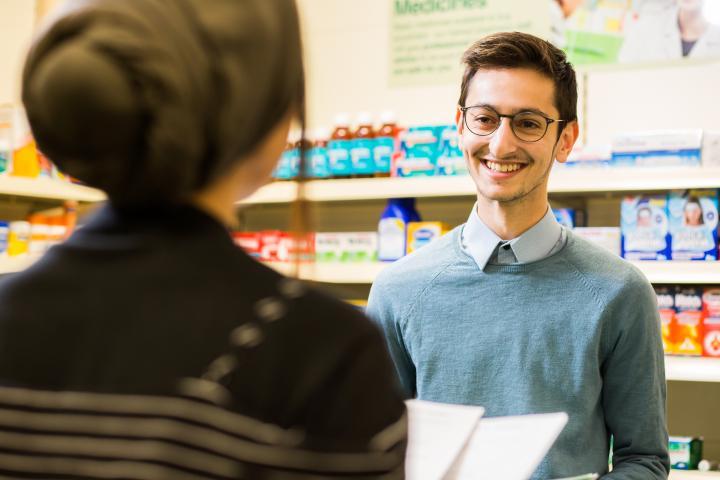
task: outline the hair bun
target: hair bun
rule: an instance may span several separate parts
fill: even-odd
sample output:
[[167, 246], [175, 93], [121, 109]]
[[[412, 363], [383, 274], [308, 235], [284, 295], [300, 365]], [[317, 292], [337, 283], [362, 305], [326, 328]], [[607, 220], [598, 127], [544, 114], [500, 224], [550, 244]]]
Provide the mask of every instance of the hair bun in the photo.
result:
[[142, 131], [141, 127], [142, 121], [138, 103], [125, 71], [117, 65], [106, 55], [91, 48], [79, 39], [64, 43], [51, 51], [36, 66], [24, 85], [24, 96], [29, 119], [36, 139], [48, 156], [60, 162], [65, 170], [86, 182], [113, 193], [125, 180], [127, 164], [121, 160], [141, 156]]

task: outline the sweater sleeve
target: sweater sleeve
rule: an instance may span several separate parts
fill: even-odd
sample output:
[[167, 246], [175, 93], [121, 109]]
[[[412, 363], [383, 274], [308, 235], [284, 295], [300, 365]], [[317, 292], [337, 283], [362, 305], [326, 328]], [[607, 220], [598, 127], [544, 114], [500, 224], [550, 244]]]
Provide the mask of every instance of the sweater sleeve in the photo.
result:
[[392, 360], [405, 395], [409, 398], [416, 396], [416, 375], [415, 366], [405, 344], [401, 322], [402, 313], [399, 307], [393, 299], [402, 297], [402, 292], [394, 291], [393, 287], [384, 281], [385, 276], [381, 274], [373, 285], [371, 289], [366, 313], [382, 330]]
[[603, 384], [602, 399], [608, 431], [613, 435], [613, 470], [602, 479], [607, 480], [625, 480], [666, 479], [669, 473], [668, 438], [666, 427], [666, 390], [663, 353], [656, 299], [650, 284], [637, 272], [625, 285], [622, 292], [608, 308], [609, 326], [606, 336], [607, 354], [602, 366]]

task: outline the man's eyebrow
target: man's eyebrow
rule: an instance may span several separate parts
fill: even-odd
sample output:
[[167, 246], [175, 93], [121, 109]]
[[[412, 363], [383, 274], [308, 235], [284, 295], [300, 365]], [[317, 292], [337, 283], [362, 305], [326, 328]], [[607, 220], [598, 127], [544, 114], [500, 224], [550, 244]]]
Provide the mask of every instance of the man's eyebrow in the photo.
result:
[[[518, 107], [520, 108], [511, 109], [509, 115], [514, 115], [518, 113], [525, 112], [535, 113], [548, 118], [553, 118], [551, 115], [537, 108], [531, 107]], [[497, 107], [491, 104], [485, 103], [475, 104], [469, 105], [465, 108], [474, 107], [480, 107], [489, 108], [499, 113], [501, 113]]]

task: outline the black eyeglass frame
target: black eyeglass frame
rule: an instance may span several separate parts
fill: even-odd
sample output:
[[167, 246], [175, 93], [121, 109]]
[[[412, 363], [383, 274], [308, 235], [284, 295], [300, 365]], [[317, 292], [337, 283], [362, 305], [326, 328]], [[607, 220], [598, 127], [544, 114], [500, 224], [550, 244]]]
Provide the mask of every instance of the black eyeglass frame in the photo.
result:
[[[510, 127], [513, 134], [519, 140], [526, 143], [535, 143], [543, 139], [547, 133], [551, 124], [556, 122], [558, 123], [569, 122], [565, 119], [554, 119], [539, 112], [526, 110], [513, 114], [514, 115], [501, 114], [491, 107], [484, 105], [473, 105], [458, 108], [462, 111], [464, 124], [469, 131], [475, 135], [483, 137], [493, 135], [500, 127], [502, 122], [502, 118], [508, 118], [510, 122]], [[546, 128], [542, 135], [537, 140], [523, 140], [515, 131], [513, 121], [516, 116], [529, 113], [540, 116], [546, 120]], [[479, 134], [471, 129], [467, 122], [466, 111], [472, 108], [484, 108], [490, 110], [496, 114], [499, 120], [497, 126], [493, 131], [486, 134]]]

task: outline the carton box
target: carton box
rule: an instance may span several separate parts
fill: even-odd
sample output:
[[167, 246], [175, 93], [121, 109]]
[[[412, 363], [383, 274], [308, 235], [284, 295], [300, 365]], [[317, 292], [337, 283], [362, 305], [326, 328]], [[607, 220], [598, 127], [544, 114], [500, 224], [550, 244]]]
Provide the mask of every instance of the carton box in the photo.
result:
[[621, 204], [621, 255], [628, 260], [670, 260], [670, 238], [667, 205], [667, 196], [629, 196], [624, 198]]
[[720, 288], [705, 288], [703, 295], [703, 324], [702, 329], [703, 343], [703, 355], [709, 357], [720, 357]]
[[671, 193], [668, 200], [669, 226], [671, 237], [671, 256], [673, 260], [717, 260], [718, 240], [718, 191], [713, 189], [702, 189]]
[[407, 241], [407, 254], [411, 253], [437, 239], [448, 231], [449, 231], [449, 226], [442, 222], [425, 221], [423, 222], [408, 222]]
[[703, 292], [701, 288], [691, 287], [676, 287], [675, 301], [677, 333], [674, 338], [675, 342], [675, 353], [681, 355], [698, 356], [702, 355], [703, 349], [702, 343], [703, 341], [701, 332], [702, 328], [702, 298]]
[[655, 286], [655, 291], [657, 298], [659, 311], [661, 322], [661, 328], [663, 347], [665, 354], [676, 354], [676, 349], [675, 339], [677, 330], [675, 304], [675, 291], [673, 287], [661, 287]]

